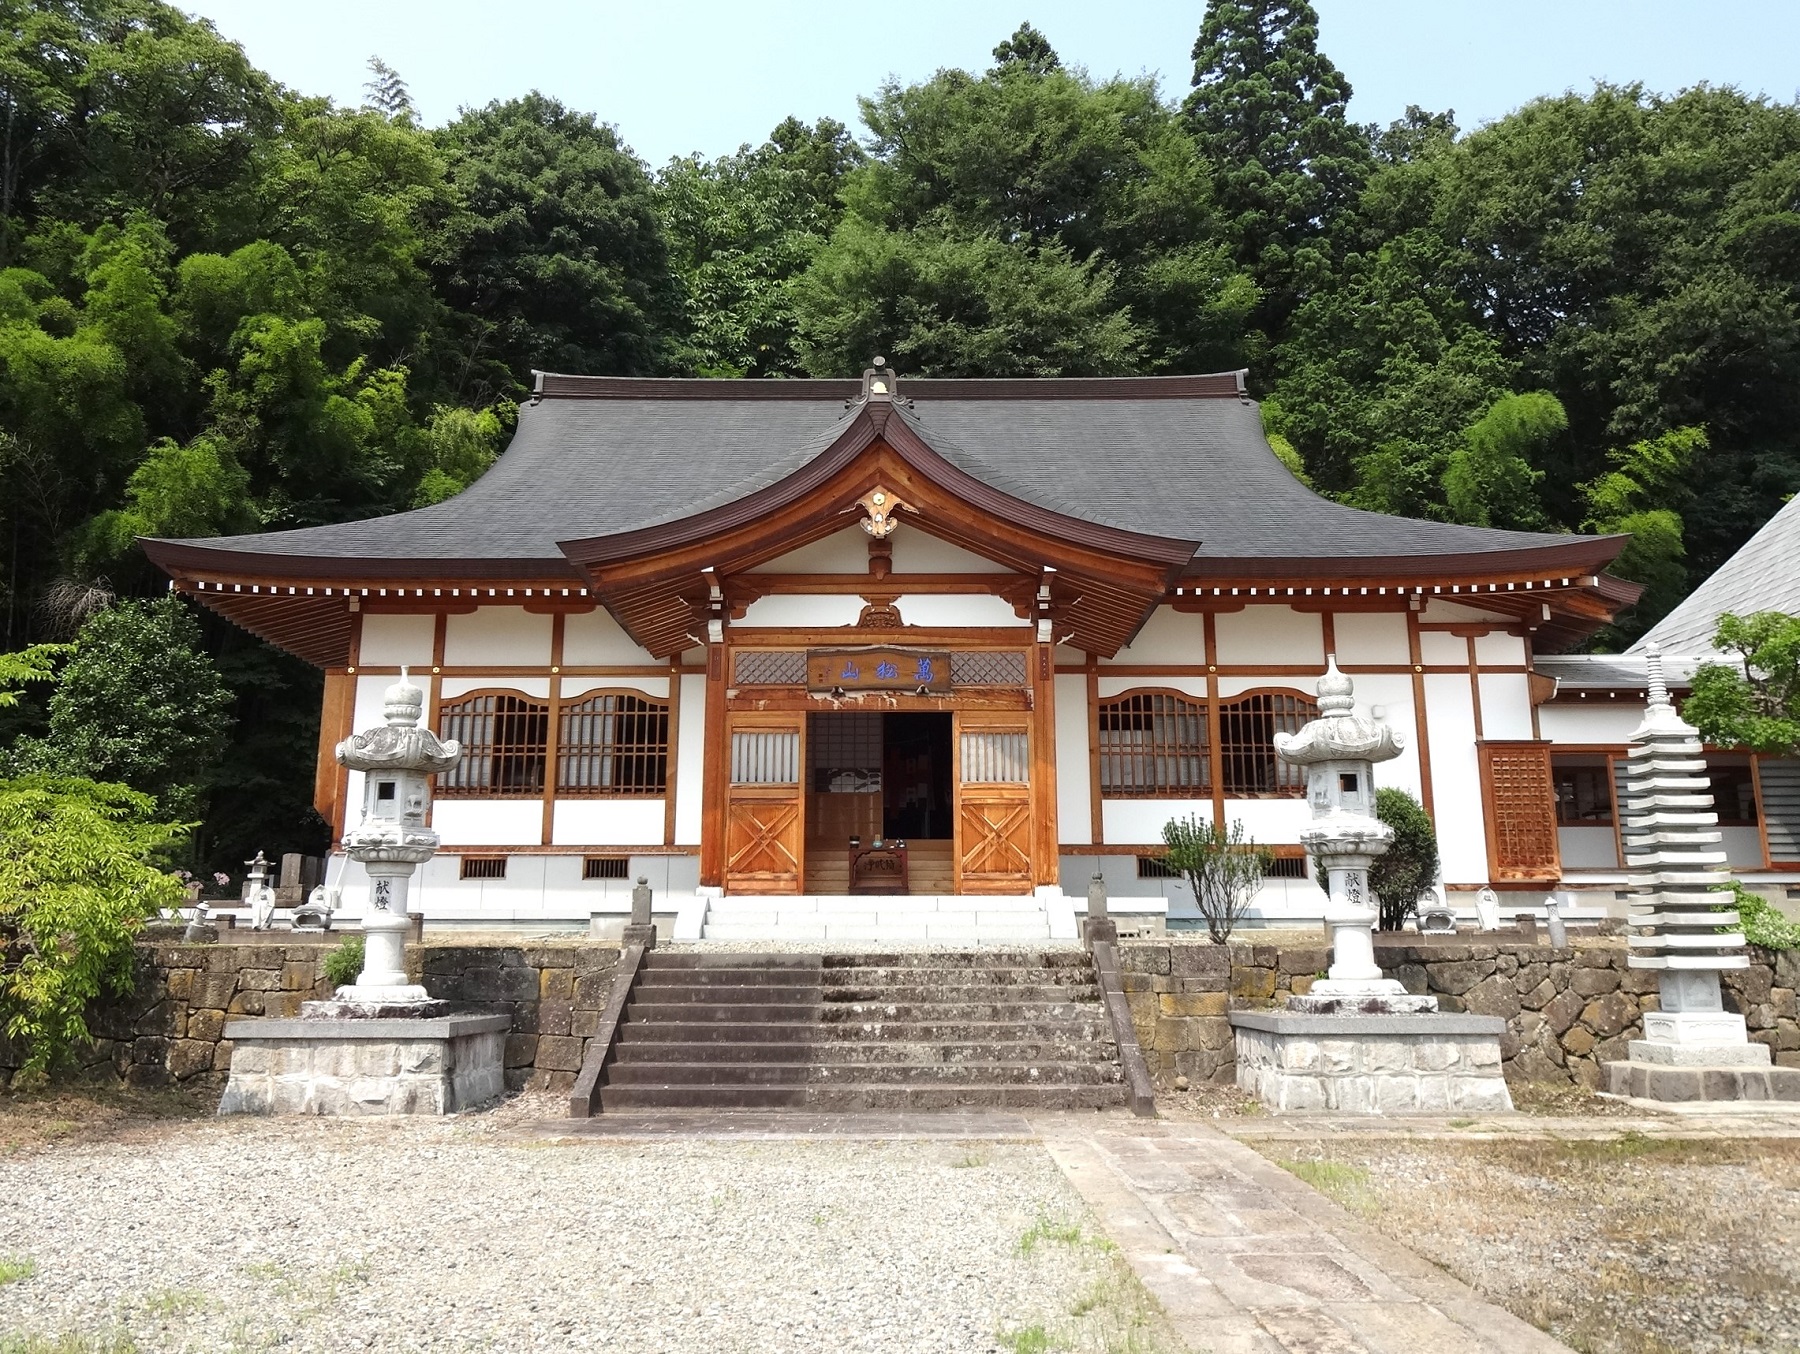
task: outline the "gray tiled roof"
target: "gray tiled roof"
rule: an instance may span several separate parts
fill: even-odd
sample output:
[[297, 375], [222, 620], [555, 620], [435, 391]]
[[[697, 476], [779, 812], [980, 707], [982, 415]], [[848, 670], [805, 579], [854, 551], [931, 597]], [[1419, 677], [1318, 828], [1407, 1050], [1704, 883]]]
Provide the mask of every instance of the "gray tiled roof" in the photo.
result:
[[1653, 642], [1666, 653], [1719, 658], [1711, 643], [1721, 614], [1745, 615], [1772, 610], [1800, 615], [1800, 496], [1796, 496], [1774, 515], [1748, 542], [1670, 613], [1647, 632], [1627, 652], [1641, 653]]
[[[1058, 382], [1046, 380], [1043, 398], [953, 398], [938, 393], [955, 383], [938, 382], [901, 415], [940, 454], [994, 488], [1068, 516], [1163, 538], [1201, 541], [1196, 559], [1430, 556], [1508, 551], [1569, 542], [1571, 538], [1404, 519], [1356, 510], [1320, 497], [1297, 482], [1270, 451], [1255, 403], [1233, 398], [1102, 398], [1058, 393]], [[522, 407], [513, 444], [480, 482], [443, 504], [377, 519], [190, 543], [266, 555], [378, 559], [562, 560], [556, 542], [604, 536], [684, 518], [742, 497], [794, 472], [824, 451], [854, 416], [841, 399], [812, 398], [546, 398]]]
[[[1562, 690], [1597, 689], [1622, 689], [1643, 690], [1647, 684], [1646, 658], [1641, 654], [1626, 653], [1599, 655], [1537, 655], [1532, 666], [1541, 675], [1557, 678]], [[1694, 658], [1675, 656], [1665, 661], [1665, 678], [1673, 687], [1686, 687], [1698, 662]]]

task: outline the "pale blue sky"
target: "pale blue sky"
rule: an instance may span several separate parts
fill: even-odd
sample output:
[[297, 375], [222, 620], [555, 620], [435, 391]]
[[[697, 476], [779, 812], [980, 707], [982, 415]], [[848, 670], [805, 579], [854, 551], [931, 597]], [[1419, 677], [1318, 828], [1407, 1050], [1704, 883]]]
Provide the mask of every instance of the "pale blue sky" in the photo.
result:
[[[461, 0], [187, 0], [263, 68], [298, 90], [360, 103], [368, 56], [379, 55], [403, 74], [428, 124], [445, 122], [458, 108], [539, 89], [615, 125], [638, 154], [653, 165], [694, 150], [713, 156], [762, 139], [783, 116], [834, 116], [857, 128], [857, 100], [891, 74], [910, 83], [946, 66], [985, 70], [991, 49], [1026, 17], [1046, 33], [1066, 63], [1085, 65], [1095, 75], [1158, 73], [1166, 95], [1186, 90], [1191, 74], [1190, 52], [1204, 4], [1139, 0], [928, 0], [856, 6], [808, 0], [632, 3], [533, 0], [527, 4]], [[1496, 118], [1537, 94], [1588, 89], [1594, 80], [1637, 81], [1664, 92], [1707, 80], [1791, 101], [1800, 89], [1800, 0], [1318, 0], [1323, 48], [1353, 84], [1352, 117], [1386, 123], [1413, 102], [1434, 110], [1453, 108], [1465, 129]]]

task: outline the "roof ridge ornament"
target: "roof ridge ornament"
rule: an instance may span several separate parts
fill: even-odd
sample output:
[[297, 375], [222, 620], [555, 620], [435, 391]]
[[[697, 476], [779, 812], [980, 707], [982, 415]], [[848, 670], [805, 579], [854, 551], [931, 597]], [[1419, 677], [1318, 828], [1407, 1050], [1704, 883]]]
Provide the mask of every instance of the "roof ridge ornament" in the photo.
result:
[[883, 485], [878, 484], [865, 493], [857, 502], [865, 514], [860, 523], [863, 529], [875, 540], [884, 540], [891, 535], [898, 523], [895, 513], [899, 510], [916, 512], [915, 508], [899, 499]]
[[897, 383], [895, 373], [887, 364], [887, 358], [877, 354], [862, 375], [862, 401], [893, 401]]

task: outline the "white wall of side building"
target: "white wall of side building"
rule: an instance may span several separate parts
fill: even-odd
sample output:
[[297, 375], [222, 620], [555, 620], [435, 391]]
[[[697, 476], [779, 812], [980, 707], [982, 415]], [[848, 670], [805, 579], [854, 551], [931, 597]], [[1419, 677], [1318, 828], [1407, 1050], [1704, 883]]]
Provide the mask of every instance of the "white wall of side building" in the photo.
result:
[[524, 611], [523, 606], [480, 606], [474, 612], [447, 615], [443, 664], [450, 667], [467, 666], [503, 667], [510, 665], [547, 668], [551, 663], [552, 616]]

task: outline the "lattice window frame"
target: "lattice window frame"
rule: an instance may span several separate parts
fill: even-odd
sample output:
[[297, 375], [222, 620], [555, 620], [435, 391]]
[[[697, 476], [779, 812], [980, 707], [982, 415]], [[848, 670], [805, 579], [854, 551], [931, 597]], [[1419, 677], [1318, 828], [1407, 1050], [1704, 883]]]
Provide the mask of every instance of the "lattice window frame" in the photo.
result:
[[[556, 794], [557, 798], [657, 798], [666, 796], [670, 758], [670, 701], [634, 688], [591, 690], [558, 704], [558, 721]], [[593, 784], [580, 783], [583, 773], [597, 777]]]
[[[1135, 688], [1099, 700], [1097, 707], [1100, 794], [1103, 799], [1191, 799], [1211, 795], [1213, 762], [1205, 700], [1168, 688]], [[1149, 741], [1141, 744], [1108, 746], [1108, 735], [1142, 731], [1109, 726], [1109, 721], [1148, 720]], [[1163, 775], [1165, 760], [1178, 767], [1185, 761], [1193, 764], [1191, 775]], [[1157, 738], [1158, 721], [1178, 721], [1168, 738]], [[1148, 771], [1125, 785], [1123, 771], [1127, 764]]]
[[547, 779], [552, 702], [546, 697], [534, 697], [514, 689], [497, 688], [472, 691], [439, 701], [436, 722], [440, 737], [464, 744], [464, 755], [455, 768], [437, 778], [434, 794], [439, 799], [542, 799]]
[[1561, 876], [1555, 787], [1551, 763], [1552, 744], [1547, 741], [1523, 740], [1515, 741], [1481, 741], [1477, 743], [1490, 874], [1495, 882], [1556, 882]]
[[807, 653], [803, 651], [752, 649], [735, 649], [732, 658], [732, 686], [805, 686], [807, 679]]
[[1025, 686], [1028, 680], [1028, 664], [1026, 654], [1020, 651], [954, 650], [950, 652], [950, 679], [952, 687], [972, 686], [1018, 688]]
[[[1218, 699], [1220, 737], [1216, 755], [1225, 797], [1235, 799], [1305, 798], [1306, 791], [1305, 768], [1282, 760], [1273, 749], [1274, 733], [1295, 733], [1320, 714], [1315, 698], [1292, 688], [1263, 687]], [[1246, 774], [1252, 766], [1256, 774]]]

